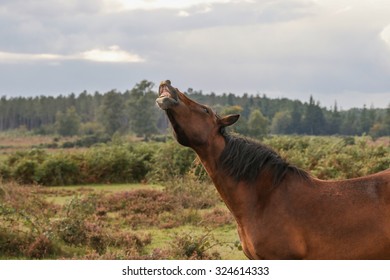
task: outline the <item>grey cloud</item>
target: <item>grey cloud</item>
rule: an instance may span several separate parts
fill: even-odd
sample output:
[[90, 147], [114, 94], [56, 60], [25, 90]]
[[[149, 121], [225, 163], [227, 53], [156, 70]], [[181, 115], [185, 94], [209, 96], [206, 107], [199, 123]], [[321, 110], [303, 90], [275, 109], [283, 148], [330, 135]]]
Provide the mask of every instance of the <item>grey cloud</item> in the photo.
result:
[[[94, 89], [130, 87], [141, 79], [159, 80], [170, 78], [181, 88], [193, 87], [207, 91], [242, 93], [246, 91], [251, 93], [264, 92], [286, 96], [317, 94], [324, 98], [360, 92], [366, 95], [390, 92], [390, 47], [378, 36], [384, 27], [390, 24], [388, 17], [390, 6], [358, 5], [355, 1], [341, 0], [337, 4], [321, 1], [292, 0], [282, 1], [237, 1], [195, 6], [185, 9], [186, 16], [179, 16], [179, 9], [133, 10], [112, 13], [104, 0], [75, 1], [43, 0], [38, 1], [4, 0], [0, 6], [0, 26], [8, 26], [0, 29], [0, 52], [37, 53], [49, 53], [61, 55], [68, 55], [98, 48], [103, 49], [116, 44], [123, 50], [139, 55], [145, 59], [145, 63], [134, 65], [104, 65], [88, 62], [61, 62], [54, 66], [47, 62], [36, 63], [32, 65], [0, 65], [0, 72], [7, 77], [0, 85], [0, 94], [28, 92], [32, 88], [48, 92]], [[15, 76], [18, 72], [24, 83], [17, 84]], [[12, 67], [12, 71], [7, 71], [4, 67]], [[50, 82], [44, 79], [50, 76]]]
[[[139, 38], [157, 36], [161, 34], [177, 32], [188, 32], [194, 30], [219, 26], [232, 26], [288, 20], [302, 15], [302, 4], [297, 3], [295, 8], [284, 4], [273, 4], [275, 1], [262, 1], [261, 4], [241, 3], [213, 4], [210, 12], [199, 13], [200, 6], [193, 7], [187, 10], [191, 16], [187, 17], [179, 17], [177, 10], [170, 9], [150, 10], [134, 10], [115, 13], [104, 13], [104, 1], [62, 1], [58, 0], [22, 1], [16, 0], [2, 5], [8, 7], [2, 16], [8, 17], [10, 30], [7, 35], [14, 34], [14, 39], [19, 39], [19, 46], [9, 45], [18, 48], [34, 49], [33, 45], [45, 48], [50, 48], [50, 44], [62, 44], [66, 48], [63, 37], [71, 42], [67, 47], [72, 47], [76, 40], [83, 42], [82, 37], [94, 44], [104, 44], [106, 40], [129, 41]], [[284, 9], [290, 9], [287, 14]]]

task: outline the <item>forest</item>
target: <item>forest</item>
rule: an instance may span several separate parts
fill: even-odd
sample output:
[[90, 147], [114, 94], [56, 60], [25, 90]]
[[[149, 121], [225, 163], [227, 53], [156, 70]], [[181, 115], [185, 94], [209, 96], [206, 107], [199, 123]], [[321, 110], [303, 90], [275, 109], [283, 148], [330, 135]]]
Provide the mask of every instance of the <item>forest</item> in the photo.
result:
[[[157, 109], [155, 102], [157, 94], [154, 90], [155, 86], [151, 81], [144, 80], [136, 84], [132, 89], [121, 92], [114, 90], [104, 93], [89, 93], [84, 91], [79, 94], [72, 93], [66, 96], [60, 95], [55, 97], [51, 96], [19, 97], [8, 98], [4, 95], [0, 100], [0, 131], [15, 130], [25, 130], [40, 135], [82, 136], [91, 141], [103, 142], [116, 133], [123, 134], [133, 134], [146, 139], [167, 133], [168, 123], [163, 112]], [[332, 108], [321, 107], [320, 102], [315, 100], [312, 96], [305, 102], [283, 98], [272, 99], [264, 95], [256, 95], [225, 93], [218, 95], [214, 93], [205, 94], [200, 90], [189, 89], [184, 92], [193, 99], [201, 103], [209, 105], [220, 115], [238, 113], [242, 116], [234, 128], [235, 132], [249, 137], [262, 138], [268, 134], [297, 135], [369, 135], [375, 138], [390, 135], [390, 102], [386, 109], [369, 108], [365, 105], [361, 108], [354, 108], [347, 110], [339, 110], [336, 101]]]

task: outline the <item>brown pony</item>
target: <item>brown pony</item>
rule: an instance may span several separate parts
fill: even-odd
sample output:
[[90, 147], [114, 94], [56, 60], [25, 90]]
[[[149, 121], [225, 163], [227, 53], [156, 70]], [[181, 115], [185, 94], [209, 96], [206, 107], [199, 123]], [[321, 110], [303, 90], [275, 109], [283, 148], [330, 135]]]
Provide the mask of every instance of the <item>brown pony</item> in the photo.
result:
[[180, 144], [190, 147], [196, 152], [222, 198], [232, 213], [238, 225], [238, 230], [244, 252], [249, 259], [390, 259], [390, 169], [371, 175], [354, 179], [331, 181], [325, 181], [314, 178], [304, 171], [289, 164], [271, 149], [263, 145], [227, 134], [224, 128], [233, 124], [238, 120], [239, 114], [220, 117], [209, 108], [190, 99], [177, 89], [172, 87], [169, 80], [160, 84], [158, 97], [156, 101], [160, 108], [165, 110], [173, 128], [175, 137]]

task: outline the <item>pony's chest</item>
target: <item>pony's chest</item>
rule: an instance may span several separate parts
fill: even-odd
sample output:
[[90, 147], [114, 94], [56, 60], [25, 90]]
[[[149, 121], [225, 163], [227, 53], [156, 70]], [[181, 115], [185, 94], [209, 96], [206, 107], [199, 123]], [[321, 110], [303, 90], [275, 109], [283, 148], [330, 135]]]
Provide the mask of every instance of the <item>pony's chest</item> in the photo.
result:
[[252, 230], [245, 230], [243, 227], [238, 229], [244, 253], [250, 259], [303, 259], [306, 254], [306, 243], [299, 231], [292, 228], [287, 231], [283, 228], [272, 230], [263, 230], [259, 229], [254, 231]]

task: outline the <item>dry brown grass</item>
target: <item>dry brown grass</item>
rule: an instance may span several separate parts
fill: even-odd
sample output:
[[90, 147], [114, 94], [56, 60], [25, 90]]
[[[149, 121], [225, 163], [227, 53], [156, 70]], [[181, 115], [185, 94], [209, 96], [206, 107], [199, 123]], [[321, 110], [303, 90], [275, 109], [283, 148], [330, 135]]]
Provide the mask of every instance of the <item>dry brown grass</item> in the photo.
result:
[[45, 144], [52, 143], [54, 138], [52, 137], [54, 136], [32, 135], [19, 135], [15, 133], [0, 133], [0, 146], [1, 148], [7, 151], [13, 151], [23, 149], [31, 148], [32, 146], [36, 146], [41, 144]]
[[[220, 258], [219, 254], [208, 249], [222, 245], [208, 228], [216, 229], [232, 221], [226, 211], [219, 209], [212, 211], [213, 207], [203, 210], [204, 204], [197, 203], [199, 209], [189, 208], [185, 200], [166, 191], [147, 188], [124, 191], [94, 190], [90, 188], [49, 188], [0, 182], [0, 259], [16, 258], [27, 259], [199, 259]], [[67, 198], [60, 203], [53, 202], [53, 198]], [[166, 241], [155, 241], [160, 246], [153, 245], [154, 240], [159, 238]], [[188, 231], [189, 226], [197, 230]]]

